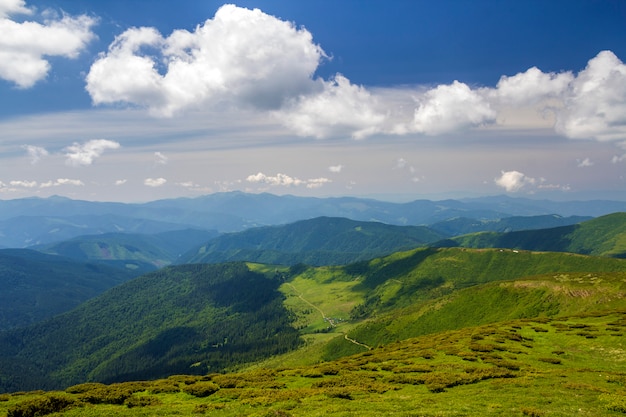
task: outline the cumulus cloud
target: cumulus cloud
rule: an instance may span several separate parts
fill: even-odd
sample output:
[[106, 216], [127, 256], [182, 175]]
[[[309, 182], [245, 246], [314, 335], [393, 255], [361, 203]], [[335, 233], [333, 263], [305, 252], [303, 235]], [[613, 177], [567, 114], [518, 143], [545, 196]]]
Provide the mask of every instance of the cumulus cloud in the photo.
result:
[[386, 117], [380, 109], [376, 98], [368, 90], [363, 87], [352, 84], [346, 77], [338, 74], [330, 81], [320, 81], [321, 88], [317, 94], [303, 95], [290, 101], [283, 109], [274, 113], [274, 116], [286, 126], [299, 135], [322, 138], [339, 134], [344, 134], [356, 139], [360, 139], [378, 132], [382, 130]]
[[166, 38], [153, 28], [132, 28], [119, 35], [111, 45], [93, 64], [87, 76], [87, 89], [95, 104], [123, 102], [149, 107], [154, 113], [168, 116], [180, 110], [201, 105], [215, 105], [223, 103], [251, 105], [265, 109], [278, 108], [286, 98], [305, 93], [314, 87], [311, 77], [325, 54], [322, 49], [313, 43], [311, 34], [306, 29], [299, 29], [289, 22], [282, 21], [257, 9], [252, 10], [224, 4], [216, 13], [213, 19], [209, 19], [193, 31], [177, 30]]
[[118, 186], [124, 185], [127, 181], [127, 179], [120, 179], [115, 181], [115, 185]]
[[80, 186], [84, 186], [84, 184], [81, 180], [64, 178], [58, 178], [60, 179], [48, 181], [40, 184], [39, 188], [45, 188], [63, 186], [61, 185]]
[[344, 167], [343, 165], [339, 164], [340, 165], [329, 166], [328, 169], [330, 172], [335, 173], [341, 173]]
[[415, 111], [413, 123], [409, 130], [430, 135], [444, 134], [466, 128], [494, 122], [496, 118], [496, 111], [492, 109], [488, 101], [478, 92], [473, 90], [468, 85], [455, 81], [449, 85], [441, 85], [426, 92], [420, 100], [420, 104]]
[[27, 7], [25, 1], [17, 0], [0, 0], [0, 57], [0, 78], [13, 83], [20, 88], [29, 88], [46, 77], [50, 69], [50, 64], [46, 57], [58, 56], [68, 58], [76, 58], [79, 54], [95, 36], [91, 29], [96, 23], [95, 19], [86, 15], [72, 16], [64, 14], [57, 18], [57, 13], [49, 12], [44, 14], [56, 17], [44, 19], [42, 23], [31, 21], [18, 22], [11, 18], [15, 15], [34, 15], [34, 10]]
[[612, 51], [602, 51], [594, 58], [589, 61], [585, 69], [579, 73], [570, 84], [564, 99], [564, 107], [558, 111], [557, 116], [556, 131], [571, 138], [595, 139], [601, 141], [622, 140], [626, 139], [626, 75], [626, 66]]
[[148, 178], [144, 180], [144, 185], [151, 187], [159, 187], [164, 185], [168, 181], [164, 178]]
[[245, 180], [252, 183], [260, 183], [272, 186], [285, 186], [287, 187], [304, 185], [308, 188], [318, 188], [333, 181], [324, 177], [319, 178], [304, 180], [284, 174], [280, 173], [274, 176], [268, 176], [261, 172], [251, 175], [249, 175]]
[[93, 139], [81, 144], [75, 142], [74, 144], [65, 148], [66, 163], [73, 166], [86, 165], [91, 165], [95, 159], [100, 157], [107, 149], [118, 149], [121, 145], [117, 142], [105, 139]]
[[577, 160], [577, 166], [582, 168], [583, 167], [590, 167], [594, 165], [592, 161], [588, 157], [581, 160]]
[[572, 72], [556, 73], [544, 73], [535, 66], [522, 73], [519, 73], [513, 76], [502, 76], [496, 86], [494, 96], [499, 99], [508, 104], [521, 105], [530, 105], [549, 98], [554, 98], [558, 97], [564, 93], [574, 78]]
[[503, 188], [508, 192], [516, 192], [520, 190], [526, 186], [534, 184], [537, 181], [533, 178], [529, 177], [522, 173], [518, 171], [512, 170], [514, 171], [501, 171], [501, 176], [494, 180], [497, 185]]
[[41, 159], [45, 157], [49, 154], [47, 150], [45, 148], [31, 145], [24, 145], [22, 148], [26, 150], [31, 160], [31, 164], [37, 164]]

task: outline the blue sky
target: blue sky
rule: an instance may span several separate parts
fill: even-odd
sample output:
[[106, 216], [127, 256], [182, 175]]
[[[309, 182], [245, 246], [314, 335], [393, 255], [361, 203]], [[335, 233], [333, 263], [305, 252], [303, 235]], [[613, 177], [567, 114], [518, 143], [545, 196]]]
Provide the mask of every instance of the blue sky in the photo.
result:
[[425, 1], [287, 0], [245, 1], [227, 5], [216, 1], [76, 0], [39, 1], [0, 0], [0, 103], [0, 199], [56, 195], [89, 200], [144, 201], [233, 190], [314, 196], [355, 195], [400, 200], [505, 194], [564, 200], [595, 198], [626, 199], [626, 1]]

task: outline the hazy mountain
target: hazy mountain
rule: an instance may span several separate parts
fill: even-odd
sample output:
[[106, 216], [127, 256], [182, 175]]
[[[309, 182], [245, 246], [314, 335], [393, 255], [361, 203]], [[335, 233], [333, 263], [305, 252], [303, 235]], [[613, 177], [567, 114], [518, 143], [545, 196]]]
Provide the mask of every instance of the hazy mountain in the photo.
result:
[[91, 263], [77, 262], [64, 257], [48, 255], [35, 251], [23, 249], [5, 249], [0, 251], [0, 317], [0, 330], [31, 324], [67, 311], [110, 288], [129, 280], [138, 275], [133, 272]]
[[111, 264], [115, 266], [136, 269], [141, 266], [143, 273], [174, 263], [184, 253], [204, 242], [217, 236], [217, 232], [188, 229], [152, 234], [109, 233], [94, 235], [80, 236], [66, 241], [33, 247], [33, 248], [45, 253], [60, 255], [77, 260]]
[[626, 257], [626, 213], [614, 213], [573, 225], [546, 229], [521, 231], [506, 233], [494, 233], [488, 232], [478, 233], [452, 238], [438, 244], [444, 246], [459, 246], [475, 248], [504, 248], [546, 251], [560, 251], [601, 256]]
[[304, 220], [280, 226], [270, 226], [254, 228], [241, 232], [225, 234], [215, 238], [179, 259], [179, 263], [216, 263], [230, 261], [247, 261], [271, 264], [293, 265], [299, 263], [305, 263], [311, 265], [336, 265], [374, 258], [395, 252], [415, 248], [442, 239], [445, 235], [422, 226], [397, 226], [374, 222], [363, 222], [341, 218], [319, 217], [309, 220]]
[[505, 232], [525, 230], [543, 229], [576, 224], [590, 219], [593, 217], [583, 216], [574, 216], [564, 217], [553, 214], [551, 215], [523, 216], [515, 216], [492, 220], [473, 219], [464, 217], [453, 218], [436, 223], [429, 226], [432, 229], [451, 236], [455, 236], [485, 231], [500, 232]]
[[626, 202], [612, 201], [557, 202], [500, 196], [475, 199], [434, 201], [418, 200], [406, 203], [394, 203], [354, 197], [328, 198], [317, 198], [229, 192], [212, 194], [200, 197], [161, 200], [139, 204], [130, 204], [80, 201], [59, 197], [0, 200], [0, 247], [21, 247], [64, 240], [81, 235], [113, 232], [152, 233], [188, 228], [195, 228], [225, 232], [241, 231], [252, 227], [292, 223], [296, 221], [324, 216], [331, 217], [342, 217], [360, 221], [375, 221], [395, 225], [427, 225], [458, 217], [482, 220], [495, 220], [513, 216], [532, 216], [556, 214], [562, 216], [597, 216], [619, 211], [626, 211]]

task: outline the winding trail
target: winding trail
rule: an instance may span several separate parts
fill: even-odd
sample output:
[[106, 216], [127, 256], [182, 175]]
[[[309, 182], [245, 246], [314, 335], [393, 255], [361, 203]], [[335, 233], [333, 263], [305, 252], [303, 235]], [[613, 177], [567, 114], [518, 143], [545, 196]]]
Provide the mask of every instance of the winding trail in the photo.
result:
[[[294, 292], [301, 300], [316, 310], [320, 313], [324, 321], [328, 322], [333, 329], [338, 325], [333, 321], [333, 319], [325, 315], [325, 314], [320, 308], [303, 297], [301, 293], [296, 289], [294, 285], [290, 283], [286, 283]], [[345, 340], [370, 350], [373, 348], [363, 343], [359, 342], [354, 339], [350, 338], [345, 332], [342, 332], [344, 336]]]

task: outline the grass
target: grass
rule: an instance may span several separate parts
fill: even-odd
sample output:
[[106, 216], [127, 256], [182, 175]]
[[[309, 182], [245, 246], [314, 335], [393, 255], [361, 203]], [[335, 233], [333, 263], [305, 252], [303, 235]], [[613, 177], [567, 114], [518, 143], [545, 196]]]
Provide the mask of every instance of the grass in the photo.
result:
[[421, 416], [617, 416], [626, 414], [626, 310], [578, 316], [516, 320], [429, 335], [397, 342], [338, 360], [305, 366], [254, 369], [235, 373], [200, 376], [176, 376], [160, 380], [108, 385], [84, 384], [53, 393], [37, 392], [6, 394], [0, 396], [0, 414], [12, 417], [44, 414], [18, 414], [46, 404], [59, 404], [61, 411], [54, 416], [155, 416], [159, 415], [264, 416]]

